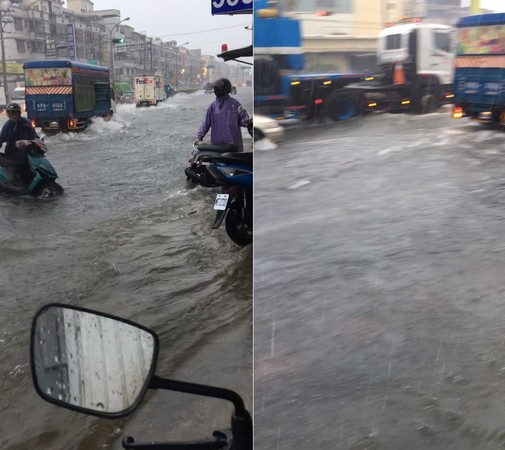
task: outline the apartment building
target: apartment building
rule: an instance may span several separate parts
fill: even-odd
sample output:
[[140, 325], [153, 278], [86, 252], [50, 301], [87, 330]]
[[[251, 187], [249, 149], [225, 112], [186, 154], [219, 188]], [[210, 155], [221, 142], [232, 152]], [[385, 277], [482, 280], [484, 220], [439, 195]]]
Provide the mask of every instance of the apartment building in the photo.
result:
[[301, 20], [307, 71], [347, 72], [368, 70], [373, 71], [376, 65], [376, 57], [377, 35], [388, 23], [395, 22], [404, 17], [423, 17], [428, 21], [453, 25], [460, 17], [469, 14], [468, 8], [461, 8], [461, 0], [296, 0], [285, 0], [281, 3], [286, 14], [291, 14]]
[[[68, 58], [82, 62], [111, 66], [111, 47], [114, 53], [114, 78], [116, 82], [131, 82], [134, 76], [138, 74], [157, 71], [163, 74], [166, 81], [178, 86], [181, 90], [198, 88], [212, 76], [226, 76], [235, 81], [233, 77], [238, 76], [237, 67], [214, 57], [202, 55], [200, 50], [191, 50], [172, 41], [166, 42], [137, 31], [124, 20], [118, 25], [122, 18], [120, 9], [95, 10], [91, 0], [67, 0], [67, 7], [63, 7], [60, 0], [5, 0], [0, 3], [0, 19], [3, 25], [3, 36], [8, 88], [10, 92], [18, 83], [23, 81], [22, 63], [29, 60], [62, 59]], [[125, 44], [111, 44], [111, 39], [116, 39], [121, 37], [125, 39]], [[207, 67], [212, 64], [212, 73]]]
[[377, 35], [387, 22], [397, 20], [401, 17], [403, 4], [402, 0], [377, 0], [372, 2], [368, 0], [285, 0], [284, 6], [286, 13], [293, 15], [302, 21], [303, 44], [306, 55], [307, 71], [321, 71], [342, 72], [361, 71], [366, 69], [371, 70], [375, 67], [376, 61], [375, 53]]

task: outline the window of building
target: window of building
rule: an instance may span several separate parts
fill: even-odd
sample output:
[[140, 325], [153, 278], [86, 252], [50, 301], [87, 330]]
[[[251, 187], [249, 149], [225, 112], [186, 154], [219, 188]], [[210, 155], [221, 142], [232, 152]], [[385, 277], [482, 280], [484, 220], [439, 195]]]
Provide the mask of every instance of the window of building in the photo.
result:
[[26, 48], [25, 41], [21, 40], [16, 40], [17, 51], [20, 53], [26, 53]]
[[23, 30], [23, 20], [18, 18], [15, 18], [14, 21], [14, 26], [15, 30]]
[[450, 34], [447, 32], [435, 32], [434, 36], [435, 44], [437, 48], [446, 52], [450, 52], [451, 50], [451, 43]]

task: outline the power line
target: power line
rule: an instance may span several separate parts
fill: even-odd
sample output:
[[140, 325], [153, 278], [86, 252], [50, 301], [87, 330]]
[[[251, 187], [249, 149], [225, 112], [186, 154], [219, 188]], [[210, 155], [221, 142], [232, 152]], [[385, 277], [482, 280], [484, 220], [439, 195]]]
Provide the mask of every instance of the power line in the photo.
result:
[[170, 37], [175, 36], [192, 35], [202, 33], [217, 31], [221, 31], [222, 30], [243, 27], [250, 24], [244, 24], [227, 27], [223, 27], [205, 30], [183, 33], [172, 34], [166, 35], [157, 35], [157, 37]]

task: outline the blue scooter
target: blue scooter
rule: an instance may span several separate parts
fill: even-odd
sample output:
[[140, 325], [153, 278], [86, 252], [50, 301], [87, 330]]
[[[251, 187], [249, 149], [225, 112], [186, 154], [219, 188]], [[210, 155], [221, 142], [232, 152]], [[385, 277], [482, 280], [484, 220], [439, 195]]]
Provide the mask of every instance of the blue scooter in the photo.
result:
[[45, 198], [63, 194], [64, 190], [56, 181], [58, 177], [55, 170], [45, 156], [46, 148], [45, 144], [40, 140], [18, 141], [25, 151], [27, 158], [27, 162], [19, 161], [9, 158], [0, 153], [0, 189], [13, 194], [22, 195], [28, 195]]
[[220, 155], [210, 155], [201, 157], [202, 162], [209, 163], [207, 170], [215, 179], [217, 184], [222, 186], [222, 193], [217, 194], [214, 205], [216, 216], [212, 229], [218, 228], [224, 220], [226, 231], [231, 240], [240, 246], [244, 246], [252, 242], [253, 226], [253, 152], [241, 152], [239, 153], [228, 153]]

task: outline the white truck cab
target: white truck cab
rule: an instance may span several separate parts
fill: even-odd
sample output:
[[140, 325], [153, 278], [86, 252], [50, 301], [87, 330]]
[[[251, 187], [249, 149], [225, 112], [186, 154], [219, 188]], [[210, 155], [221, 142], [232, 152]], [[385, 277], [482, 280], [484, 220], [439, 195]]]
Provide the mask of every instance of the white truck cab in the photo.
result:
[[379, 67], [399, 63], [403, 64], [407, 79], [417, 76], [433, 76], [437, 78], [440, 85], [450, 85], [453, 80], [455, 30], [451, 27], [446, 25], [420, 22], [398, 24], [388, 27], [381, 31], [378, 37], [378, 50], [377, 55]]

